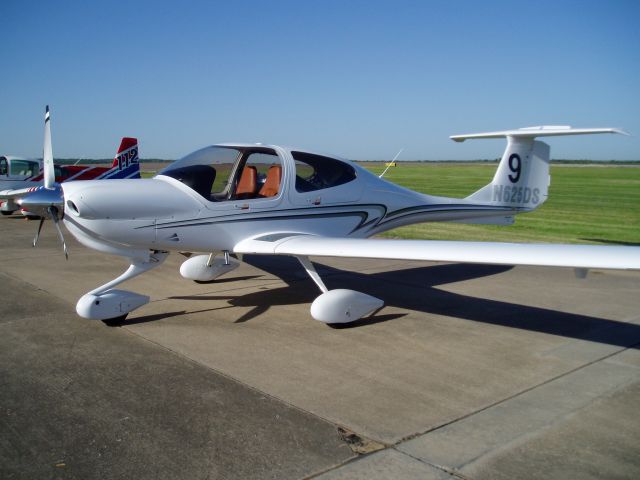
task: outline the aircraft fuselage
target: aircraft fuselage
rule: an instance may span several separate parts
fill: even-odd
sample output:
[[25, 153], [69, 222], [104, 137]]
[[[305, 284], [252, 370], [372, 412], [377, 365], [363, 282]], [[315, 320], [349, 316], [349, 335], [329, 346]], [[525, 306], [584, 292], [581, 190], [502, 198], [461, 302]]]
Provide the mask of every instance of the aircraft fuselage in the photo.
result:
[[[276, 147], [242, 145], [234, 147], [224, 145], [224, 149], [237, 148], [241, 154], [227, 180], [229, 191], [215, 197], [204, 194], [183, 178], [189, 175], [183, 171], [194, 166], [180, 167], [181, 160], [151, 179], [137, 180], [113, 180], [106, 185], [93, 181], [63, 185], [65, 201], [65, 225], [81, 241], [86, 238], [119, 248], [201, 252], [230, 251], [241, 240], [257, 236], [299, 233], [329, 236], [364, 238], [399, 226], [426, 221], [470, 221], [486, 219], [503, 220], [514, 212], [514, 208], [477, 205], [465, 200], [425, 195], [397, 186], [378, 177], [352, 162]], [[277, 194], [267, 197], [240, 198], [233, 193], [242, 169], [247, 166], [253, 151], [282, 168]], [[312, 161], [330, 163], [333, 170], [348, 169], [350, 175], [334, 181], [331, 172], [322, 174], [329, 180], [314, 180], [312, 174], [302, 169], [294, 156], [305, 159], [304, 155], [314, 156]], [[301, 184], [300, 174], [306, 175], [314, 185]], [[226, 167], [218, 166], [220, 172]]]

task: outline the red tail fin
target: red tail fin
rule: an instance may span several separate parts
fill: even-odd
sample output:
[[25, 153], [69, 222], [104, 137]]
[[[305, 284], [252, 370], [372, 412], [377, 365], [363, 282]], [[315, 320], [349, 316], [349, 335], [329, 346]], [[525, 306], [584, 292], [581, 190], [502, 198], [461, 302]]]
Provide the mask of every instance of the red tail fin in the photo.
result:
[[135, 159], [136, 164], [138, 160], [138, 142], [137, 138], [123, 137], [120, 146], [112, 164], [112, 168], [117, 167], [121, 169], [129, 165], [131, 161]]

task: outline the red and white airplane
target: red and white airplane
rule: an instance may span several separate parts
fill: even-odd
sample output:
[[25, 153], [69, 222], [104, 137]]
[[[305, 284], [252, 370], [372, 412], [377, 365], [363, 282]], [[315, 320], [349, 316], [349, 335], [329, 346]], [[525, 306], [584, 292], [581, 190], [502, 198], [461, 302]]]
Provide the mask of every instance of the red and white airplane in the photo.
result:
[[[17, 202], [19, 198], [42, 187], [44, 176], [41, 160], [27, 159], [6, 155], [0, 157], [0, 214], [9, 215], [18, 210], [22, 210], [23, 215], [31, 215], [26, 210], [22, 209]], [[55, 182], [59, 183], [80, 180], [123, 179], [135, 179], [140, 178], [140, 172], [138, 152], [138, 143], [137, 138], [123, 137], [111, 167], [84, 165], [54, 165]]]

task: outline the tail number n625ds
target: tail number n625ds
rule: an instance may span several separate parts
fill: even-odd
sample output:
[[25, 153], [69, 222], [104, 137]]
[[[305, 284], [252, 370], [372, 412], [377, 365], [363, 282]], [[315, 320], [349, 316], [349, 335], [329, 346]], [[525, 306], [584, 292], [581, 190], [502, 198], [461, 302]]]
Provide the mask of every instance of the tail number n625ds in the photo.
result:
[[502, 202], [504, 203], [525, 204], [531, 203], [537, 205], [540, 201], [540, 192], [539, 188], [520, 187], [500, 185], [493, 185], [493, 201]]

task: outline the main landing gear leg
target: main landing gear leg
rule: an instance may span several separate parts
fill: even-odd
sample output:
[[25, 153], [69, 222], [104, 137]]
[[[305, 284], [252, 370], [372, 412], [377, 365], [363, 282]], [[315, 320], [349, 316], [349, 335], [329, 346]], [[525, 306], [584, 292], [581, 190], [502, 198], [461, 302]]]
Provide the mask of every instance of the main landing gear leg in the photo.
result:
[[81, 317], [89, 319], [102, 320], [109, 324], [115, 324], [125, 319], [128, 313], [149, 302], [149, 297], [132, 292], [122, 290], [112, 289], [117, 285], [161, 265], [170, 253], [163, 251], [152, 251], [147, 259], [132, 259], [129, 267], [124, 273], [113, 280], [95, 289], [81, 297], [76, 306], [76, 311]]
[[308, 257], [304, 256], [296, 256], [308, 274], [320, 289], [323, 293], [315, 299], [311, 306], [311, 314], [314, 319], [328, 324], [347, 323], [358, 320], [380, 309], [385, 304], [382, 300], [366, 294], [352, 290], [340, 289], [328, 290]]

